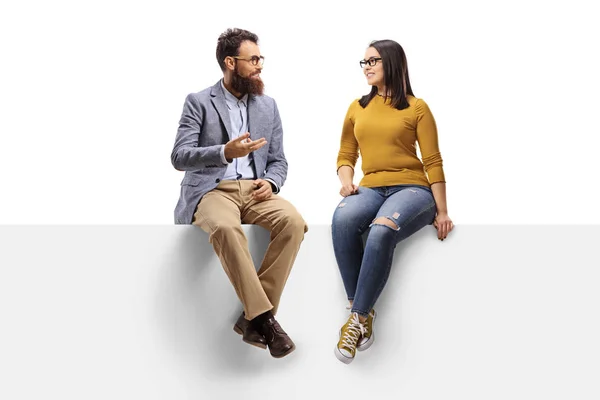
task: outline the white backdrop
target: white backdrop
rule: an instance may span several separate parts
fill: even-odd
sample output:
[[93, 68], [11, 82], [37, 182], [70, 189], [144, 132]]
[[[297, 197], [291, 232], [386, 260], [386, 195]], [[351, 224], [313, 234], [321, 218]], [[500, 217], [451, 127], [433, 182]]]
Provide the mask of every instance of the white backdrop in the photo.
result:
[[449, 211], [456, 224], [499, 224], [600, 224], [600, 214], [590, 212], [589, 206], [600, 203], [599, 189], [596, 184], [598, 135], [596, 96], [599, 92], [598, 29], [589, 1], [576, 0], [568, 2], [514, 1], [493, 2], [365, 1], [324, 2], [180, 1], [161, 2], [121, 1], [84, 2], [60, 0], [53, 2], [3, 2], [0, 8], [1, 71], [0, 76], [0, 186], [2, 190], [0, 224], [171, 224], [182, 174], [171, 167], [170, 156], [185, 95], [213, 84], [222, 76], [214, 56], [217, 36], [228, 27], [241, 27], [258, 33], [266, 62], [263, 75], [267, 93], [277, 100], [283, 120], [286, 152], [291, 168], [281, 195], [293, 201], [310, 224], [328, 224], [340, 195], [335, 166], [342, 120], [349, 103], [369, 89], [358, 65], [370, 40], [388, 38], [401, 42], [407, 53], [414, 93], [427, 101], [436, 117], [448, 183]]

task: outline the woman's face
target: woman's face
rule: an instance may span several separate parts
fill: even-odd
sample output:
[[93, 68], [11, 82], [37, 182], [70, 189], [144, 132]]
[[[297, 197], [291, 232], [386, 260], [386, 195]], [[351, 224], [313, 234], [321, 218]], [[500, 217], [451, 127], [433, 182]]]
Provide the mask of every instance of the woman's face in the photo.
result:
[[363, 68], [363, 72], [367, 79], [367, 83], [372, 86], [376, 86], [380, 88], [384, 87], [384, 75], [383, 64], [380, 55], [376, 49], [372, 47], [368, 47], [365, 53], [364, 61], [366, 61]]

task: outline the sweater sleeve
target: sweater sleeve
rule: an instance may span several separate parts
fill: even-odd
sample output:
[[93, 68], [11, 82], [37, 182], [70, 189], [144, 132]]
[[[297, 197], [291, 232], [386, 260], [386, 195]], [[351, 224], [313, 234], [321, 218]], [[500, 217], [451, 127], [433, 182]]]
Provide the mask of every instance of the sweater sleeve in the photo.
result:
[[439, 148], [437, 130], [435, 120], [426, 102], [419, 98], [415, 104], [417, 125], [416, 131], [417, 139], [421, 152], [423, 164], [430, 184], [438, 182], [445, 182], [445, 177], [443, 167], [443, 162]]
[[337, 159], [337, 170], [342, 166], [346, 165], [354, 168], [358, 159], [359, 147], [354, 132], [354, 113], [356, 106], [359, 106], [358, 101], [354, 100], [349, 107], [344, 119], [340, 144], [340, 147]]

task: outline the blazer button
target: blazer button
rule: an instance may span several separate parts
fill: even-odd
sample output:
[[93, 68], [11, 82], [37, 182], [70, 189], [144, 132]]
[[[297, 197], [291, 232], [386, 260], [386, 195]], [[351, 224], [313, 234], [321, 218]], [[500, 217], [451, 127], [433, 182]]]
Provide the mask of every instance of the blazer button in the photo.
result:
[[217, 178], [215, 181], [215, 183], [219, 183], [220, 181], [221, 180]]

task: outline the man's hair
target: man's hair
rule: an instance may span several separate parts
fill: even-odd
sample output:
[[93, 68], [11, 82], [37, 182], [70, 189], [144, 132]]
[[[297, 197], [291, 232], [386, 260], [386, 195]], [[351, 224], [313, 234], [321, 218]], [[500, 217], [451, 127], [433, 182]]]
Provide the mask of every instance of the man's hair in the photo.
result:
[[242, 42], [248, 40], [258, 45], [258, 36], [255, 34], [249, 31], [237, 28], [229, 28], [219, 36], [216, 51], [216, 57], [222, 71], [225, 71], [225, 64], [224, 59], [229, 56], [239, 56], [239, 48]]

